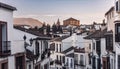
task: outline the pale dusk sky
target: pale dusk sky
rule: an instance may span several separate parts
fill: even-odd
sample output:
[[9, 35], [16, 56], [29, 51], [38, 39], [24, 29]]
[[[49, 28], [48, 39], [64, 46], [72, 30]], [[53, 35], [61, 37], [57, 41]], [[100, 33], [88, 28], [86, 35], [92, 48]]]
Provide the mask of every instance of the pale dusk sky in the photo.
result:
[[33, 18], [37, 19], [42, 22], [46, 22], [47, 23], [52, 24], [58, 20], [59, 17], [60, 20], [62, 25], [62, 23], [64, 22], [62, 21], [71, 17], [75, 18], [76, 19], [80, 20], [80, 23], [83, 24], [90, 24], [94, 22], [92, 21], [99, 22], [103, 22], [101, 21], [105, 18], [104, 14], [114, 5], [114, 0], [0, 0], [0, 2], [2, 2], [13, 6], [17, 8], [17, 11], [14, 12], [14, 17], [15, 17], [19, 18], [17, 17]]

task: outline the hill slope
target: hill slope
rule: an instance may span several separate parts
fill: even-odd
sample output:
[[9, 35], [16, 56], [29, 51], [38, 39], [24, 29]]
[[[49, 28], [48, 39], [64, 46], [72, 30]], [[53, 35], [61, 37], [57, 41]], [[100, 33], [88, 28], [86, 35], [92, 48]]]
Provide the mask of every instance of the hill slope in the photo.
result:
[[28, 25], [32, 27], [33, 29], [35, 26], [40, 27], [42, 26], [42, 22], [38, 21], [37, 19], [29, 18], [14, 18], [14, 25]]

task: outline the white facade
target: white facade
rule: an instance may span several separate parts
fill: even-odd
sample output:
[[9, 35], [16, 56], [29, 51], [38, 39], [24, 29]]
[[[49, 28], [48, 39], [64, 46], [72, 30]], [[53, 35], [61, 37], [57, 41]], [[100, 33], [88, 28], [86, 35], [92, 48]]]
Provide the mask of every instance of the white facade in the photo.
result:
[[67, 57], [66, 55], [65, 60], [65, 64], [67, 69], [74, 69], [74, 58], [72, 57]]
[[[13, 11], [12, 10], [9, 10], [5, 8], [0, 7], [0, 21], [3, 21], [7, 23], [7, 39], [8, 41], [11, 41], [11, 46], [13, 46], [13, 43], [12, 42], [13, 42], [13, 34], [14, 32], [13, 32]], [[8, 60], [8, 69], [15, 69], [15, 62], [14, 62], [14, 57], [13, 56], [7, 57], [3, 59], [3, 58], [0, 58], [0, 62], [3, 61], [7, 59]], [[12, 65], [11, 62], [13, 62]], [[4, 37], [6, 37], [4, 36]], [[4, 35], [4, 34], [3, 34]]]
[[8, 41], [12, 41], [13, 39], [13, 32], [14, 34], [13, 29], [13, 11], [7, 10], [9, 9], [1, 8], [0, 9], [0, 13], [1, 11], [0, 16], [0, 21], [8, 22], [7, 23], [7, 31], [8, 37]]

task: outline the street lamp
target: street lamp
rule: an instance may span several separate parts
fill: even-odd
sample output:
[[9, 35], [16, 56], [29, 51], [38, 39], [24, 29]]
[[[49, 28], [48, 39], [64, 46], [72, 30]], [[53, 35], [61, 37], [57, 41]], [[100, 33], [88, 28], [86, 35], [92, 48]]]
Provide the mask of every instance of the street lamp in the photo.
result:
[[32, 37], [29, 41], [30, 41], [30, 43], [29, 45], [26, 41], [27, 38], [25, 34], [24, 36], [23, 36], [25, 49], [26, 49], [27, 46], [32, 46], [33, 41]]
[[26, 41], [26, 37], [27, 38], [25, 34], [23, 37], [24, 41]]
[[33, 42], [33, 41], [32, 37], [29, 41], [30, 41], [30, 46], [32, 46]]

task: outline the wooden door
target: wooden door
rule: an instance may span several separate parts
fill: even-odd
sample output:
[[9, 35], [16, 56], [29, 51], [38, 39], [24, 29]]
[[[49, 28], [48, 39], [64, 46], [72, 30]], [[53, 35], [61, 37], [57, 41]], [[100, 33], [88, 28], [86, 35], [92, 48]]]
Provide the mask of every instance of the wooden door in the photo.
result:
[[2, 63], [2, 69], [8, 69], [8, 63]]

